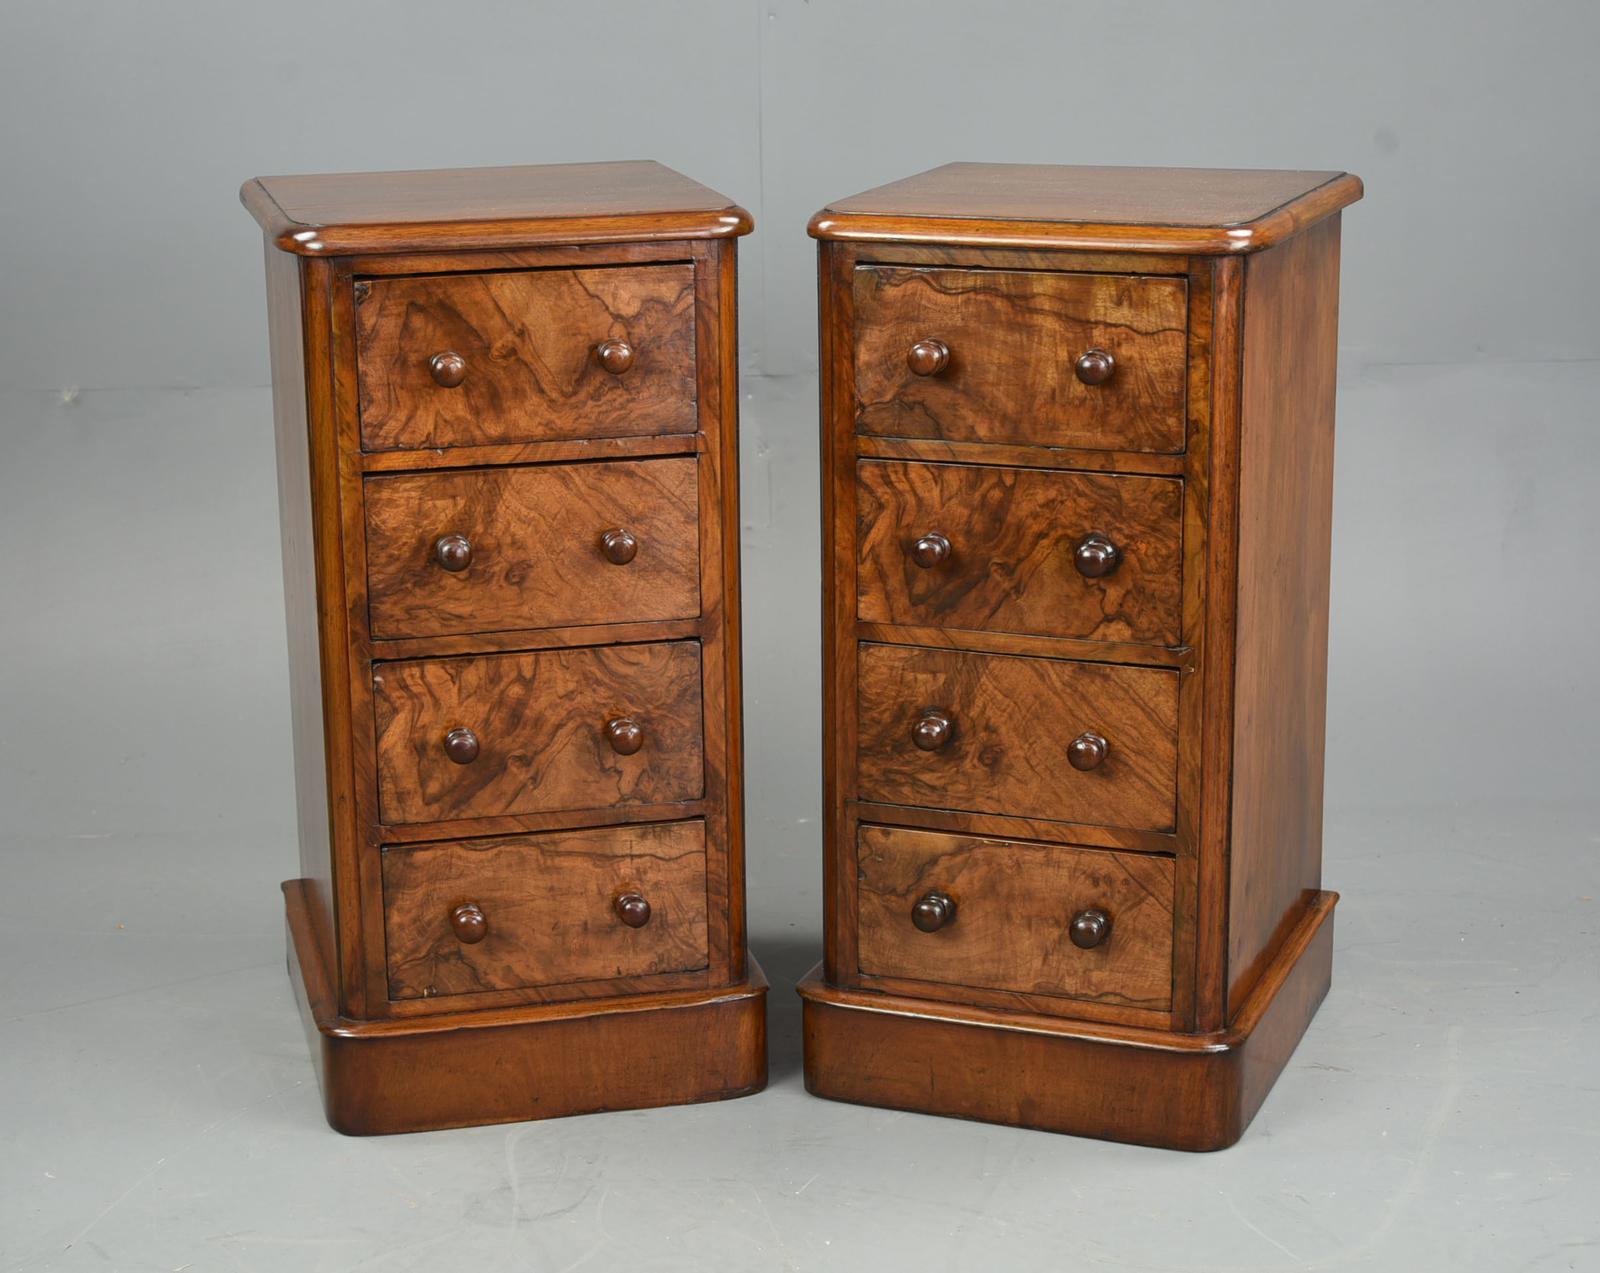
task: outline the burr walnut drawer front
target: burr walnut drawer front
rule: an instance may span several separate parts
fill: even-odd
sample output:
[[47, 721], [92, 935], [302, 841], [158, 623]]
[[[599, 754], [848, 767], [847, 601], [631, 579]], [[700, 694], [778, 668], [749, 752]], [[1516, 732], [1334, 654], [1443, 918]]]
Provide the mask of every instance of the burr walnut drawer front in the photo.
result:
[[1183, 485], [1181, 479], [862, 459], [858, 464], [858, 615], [864, 620], [1112, 641], [1176, 644], [1180, 637]]
[[859, 965], [862, 975], [921, 980], [1027, 994], [1060, 995], [1137, 1008], [1166, 1009], [1171, 1003], [1174, 861], [1168, 857], [868, 826], [860, 827], [858, 844]]
[[858, 794], [868, 801], [1096, 824], [1160, 832], [1173, 830], [1176, 798], [1178, 673], [1174, 670], [862, 643], [858, 663]]
[[701, 663], [699, 642], [683, 641], [378, 664], [374, 674], [378, 785], [382, 821], [391, 824], [696, 800], [704, 793]]
[[498, 630], [691, 618], [700, 613], [696, 460], [690, 456], [660, 459], [471, 470], [371, 477], [365, 483], [369, 620], [374, 638], [422, 637]]
[[389, 994], [396, 1000], [656, 975], [702, 969], [708, 964], [704, 824], [692, 821], [385, 848], [382, 867]]
[[363, 280], [356, 285], [361, 443], [369, 452], [543, 440], [691, 433], [696, 431], [694, 272], [689, 263], [646, 266], [437, 275]]
[[1182, 278], [994, 270], [935, 269], [871, 265], [855, 269], [855, 370], [859, 430], [869, 434], [962, 441], [1132, 450], [1168, 453], [1184, 450], [1187, 283]]

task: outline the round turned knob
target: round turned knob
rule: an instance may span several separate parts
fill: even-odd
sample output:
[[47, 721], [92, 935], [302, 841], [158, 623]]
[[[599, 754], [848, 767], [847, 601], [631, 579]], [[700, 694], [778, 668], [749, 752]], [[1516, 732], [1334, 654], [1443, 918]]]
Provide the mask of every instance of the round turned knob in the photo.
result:
[[1096, 579], [1108, 576], [1116, 570], [1122, 558], [1121, 550], [1106, 536], [1097, 531], [1086, 536], [1077, 546], [1074, 553], [1074, 563], [1079, 573], [1087, 578]]
[[919, 749], [930, 752], [940, 749], [948, 743], [953, 732], [953, 721], [946, 712], [936, 709], [930, 709], [920, 716], [913, 728], [912, 740]]
[[626, 565], [635, 558], [638, 546], [637, 538], [628, 530], [624, 528], [606, 530], [600, 537], [600, 545], [603, 555], [612, 563], [618, 565]]
[[445, 570], [454, 573], [463, 571], [470, 565], [472, 557], [472, 548], [469, 540], [464, 535], [452, 533], [439, 538], [434, 545], [434, 557], [439, 566]]
[[1097, 349], [1091, 349], [1079, 356], [1074, 365], [1075, 374], [1083, 384], [1093, 386], [1102, 384], [1111, 378], [1115, 370], [1115, 360], [1110, 353]]
[[652, 912], [651, 906], [647, 899], [637, 892], [627, 892], [616, 897], [614, 901], [614, 909], [621, 922], [627, 926], [636, 929], [641, 928], [649, 922]]
[[441, 388], [457, 388], [464, 380], [466, 373], [466, 361], [461, 355], [453, 351], [447, 351], [434, 354], [429, 361], [429, 367], [432, 378]]
[[1099, 909], [1089, 909], [1076, 914], [1070, 923], [1069, 935], [1073, 944], [1082, 949], [1090, 949], [1102, 944], [1108, 939], [1111, 931], [1111, 919], [1107, 913]]
[[924, 932], [934, 932], [954, 922], [956, 915], [956, 902], [948, 895], [939, 891], [929, 891], [914, 904], [911, 917], [916, 928]]
[[471, 729], [459, 726], [449, 730], [445, 736], [443, 744], [444, 750], [449, 759], [455, 763], [462, 765], [470, 764], [477, 759], [480, 753], [480, 741]]
[[917, 539], [911, 547], [911, 557], [918, 566], [924, 568], [932, 568], [946, 561], [952, 553], [952, 547], [947, 537], [940, 532], [932, 532]]
[[621, 375], [626, 372], [633, 366], [635, 359], [635, 350], [628, 342], [618, 339], [609, 339], [599, 344], [595, 351], [596, 357], [602, 367], [608, 372], [614, 375]]
[[1085, 732], [1073, 740], [1068, 746], [1068, 760], [1073, 768], [1085, 772], [1098, 768], [1105, 760], [1109, 753], [1109, 742], [1102, 736], [1093, 732]]
[[923, 339], [913, 344], [908, 351], [907, 360], [910, 371], [919, 376], [931, 376], [942, 372], [948, 364], [950, 357], [950, 350], [944, 342], [934, 339]]
[[633, 755], [641, 749], [644, 739], [644, 730], [633, 718], [623, 716], [608, 721], [605, 727], [605, 734], [613, 750], [619, 755]]
[[487, 919], [482, 909], [475, 903], [468, 903], [457, 906], [451, 913], [450, 922], [454, 933], [458, 940], [465, 944], [475, 944], [482, 941], [487, 933]]

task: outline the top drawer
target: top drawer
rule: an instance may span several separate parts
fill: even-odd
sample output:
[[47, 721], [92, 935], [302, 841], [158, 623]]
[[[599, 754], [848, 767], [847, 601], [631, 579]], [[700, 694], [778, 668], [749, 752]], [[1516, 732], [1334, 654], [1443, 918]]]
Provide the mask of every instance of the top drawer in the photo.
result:
[[862, 266], [855, 271], [856, 374], [859, 430], [870, 434], [966, 441], [1176, 453], [1185, 447], [1186, 281], [1181, 278], [1008, 271]]
[[357, 310], [361, 442], [368, 451], [433, 448], [536, 440], [694, 433], [696, 420], [693, 266], [674, 265], [424, 276], [371, 280]]

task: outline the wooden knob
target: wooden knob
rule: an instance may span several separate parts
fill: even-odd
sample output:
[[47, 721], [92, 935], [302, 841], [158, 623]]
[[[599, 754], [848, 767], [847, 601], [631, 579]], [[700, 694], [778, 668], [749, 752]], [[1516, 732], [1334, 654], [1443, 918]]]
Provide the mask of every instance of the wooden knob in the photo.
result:
[[487, 933], [487, 919], [482, 909], [475, 903], [468, 903], [457, 906], [451, 913], [450, 922], [455, 935], [459, 941], [465, 944], [475, 944], [482, 941]]
[[1103, 384], [1111, 378], [1115, 370], [1115, 360], [1110, 353], [1097, 349], [1091, 349], [1079, 356], [1074, 367], [1077, 378], [1086, 385], [1093, 386]]
[[932, 532], [918, 538], [911, 547], [911, 557], [918, 566], [924, 568], [932, 568], [946, 561], [952, 553], [952, 547], [947, 537], [940, 532]]
[[469, 540], [464, 535], [454, 533], [441, 536], [434, 545], [434, 557], [439, 566], [445, 570], [454, 573], [463, 571], [470, 565], [472, 558], [472, 548]]
[[612, 564], [625, 565], [631, 562], [636, 556], [638, 545], [636, 537], [626, 528], [616, 528], [605, 531], [600, 538], [600, 546], [603, 554]]
[[470, 764], [477, 759], [480, 753], [480, 741], [471, 729], [458, 726], [449, 730], [445, 736], [443, 744], [444, 750], [449, 759], [455, 763], [462, 765]]
[[1069, 935], [1073, 944], [1082, 949], [1090, 949], [1102, 944], [1108, 939], [1111, 931], [1111, 919], [1107, 913], [1099, 909], [1089, 909], [1076, 914], [1070, 923]]
[[627, 892], [616, 897], [613, 904], [615, 912], [622, 923], [631, 928], [638, 929], [648, 924], [652, 913], [652, 909], [647, 899], [637, 892]]
[[941, 709], [931, 709], [922, 713], [913, 728], [912, 740], [919, 749], [931, 752], [944, 747], [950, 740], [953, 730], [953, 719]]
[[1106, 536], [1098, 532], [1088, 534], [1077, 546], [1074, 555], [1074, 563], [1079, 573], [1087, 578], [1096, 579], [1108, 576], [1116, 570], [1122, 558], [1121, 550]]
[[618, 339], [609, 339], [599, 344], [595, 350], [596, 357], [602, 367], [608, 372], [614, 375], [622, 375], [633, 366], [635, 359], [635, 351], [628, 342]]
[[613, 750], [620, 755], [633, 755], [641, 749], [644, 739], [644, 730], [633, 718], [624, 716], [609, 720], [605, 727], [605, 734]]
[[1068, 746], [1068, 761], [1074, 769], [1085, 772], [1097, 769], [1105, 760], [1109, 753], [1109, 742], [1102, 736], [1093, 732], [1085, 732], [1073, 740]]
[[462, 356], [452, 350], [433, 354], [429, 361], [429, 367], [432, 378], [441, 388], [457, 388], [464, 380], [466, 373], [466, 361]]
[[931, 376], [942, 372], [948, 364], [950, 357], [950, 350], [946, 344], [936, 339], [923, 339], [913, 344], [908, 351], [907, 360], [910, 371], [919, 376]]
[[916, 928], [924, 932], [934, 932], [954, 922], [956, 915], [956, 903], [949, 895], [939, 891], [929, 891], [914, 904], [911, 917]]

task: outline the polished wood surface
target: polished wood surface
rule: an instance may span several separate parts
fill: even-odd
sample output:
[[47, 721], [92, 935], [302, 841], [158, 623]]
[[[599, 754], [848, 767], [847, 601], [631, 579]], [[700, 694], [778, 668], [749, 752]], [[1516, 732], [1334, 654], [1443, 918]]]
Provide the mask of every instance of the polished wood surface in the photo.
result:
[[[316, 192], [350, 200], [327, 236], [308, 226], [269, 244], [269, 310], [285, 356], [273, 358], [286, 493], [285, 562], [291, 585], [291, 635], [318, 659], [318, 701], [297, 691], [297, 755], [322, 759], [323, 789], [301, 763], [303, 879], [292, 897], [309, 896], [317, 959], [296, 961], [296, 977], [326, 976], [329, 1010], [313, 1016], [331, 1122], [350, 1131], [390, 1131], [703, 1099], [746, 1092], [764, 1081], [763, 986], [747, 972], [744, 901], [737, 478], [736, 249], [749, 218], [716, 195], [717, 213], [608, 206], [606, 198], [657, 167], [619, 164], [617, 173], [555, 175], [587, 193], [577, 210], [517, 203], [553, 194], [547, 174], [442, 174], [440, 179], [332, 182]], [[515, 838], [615, 834], [688, 821], [703, 827], [701, 955], [688, 970], [599, 974], [607, 938], [561, 950], [580, 979], [550, 982], [509, 974], [468, 990], [396, 996], [390, 982], [388, 923], [409, 889], [385, 889], [384, 863], [465, 862], [462, 891], [432, 913], [429, 933], [482, 961], [508, 940], [505, 912], [539, 880], [477, 870], [494, 856], [475, 849]], [[659, 939], [684, 907], [634, 882], [582, 901], [638, 950]], [[371, 450], [362, 411], [401, 396], [473, 404], [467, 418], [430, 422], [425, 411], [381, 422], [403, 449]], [[371, 359], [370, 316], [396, 298], [417, 302], [409, 318], [428, 340], [411, 343], [401, 314], [390, 367]], [[597, 333], [582, 329], [598, 292], [632, 279], [630, 295], [610, 298]], [[662, 1054], [620, 1066], [586, 1053], [626, 1056], [635, 1045]], [[677, 368], [670, 389], [658, 373], [663, 348]], [[462, 525], [431, 525], [438, 512], [463, 515]], [[501, 1062], [540, 1078], [507, 1078]], [[305, 527], [315, 551], [290, 543]], [[559, 355], [535, 377], [527, 363]], [[532, 740], [508, 756], [507, 738]]]
[[766, 1086], [766, 979], [753, 958], [734, 980], [712, 986], [500, 1009], [463, 1007], [487, 996], [438, 1003], [452, 1006], [426, 1017], [403, 1020], [357, 1020], [339, 1015], [326, 942], [312, 921], [303, 880], [285, 882], [289, 974], [321, 1085], [327, 1119], [336, 1130], [353, 1135], [387, 1134], [725, 1099], [751, 1094]]
[[1196, 1033], [1114, 1025], [838, 987], [814, 970], [798, 987], [804, 1006], [804, 1064], [807, 1091], [832, 1099], [1195, 1152], [1216, 1151], [1236, 1144], [1283, 1071], [1330, 985], [1335, 894], [1323, 892], [1305, 912], [1225, 1030]]
[[[856, 376], [860, 430], [873, 435], [1173, 452], [1182, 450], [1184, 437], [1185, 284], [1182, 279], [1031, 271], [957, 270], [864, 266], [855, 270]], [[1084, 383], [1075, 362], [1087, 350], [1111, 350], [1117, 357], [1117, 373], [1100, 383]], [[908, 364], [908, 351], [931, 336], [948, 350], [947, 366], [924, 375]]]
[[750, 214], [718, 193], [652, 160], [529, 166], [262, 177], [243, 183], [239, 198], [262, 226], [271, 247], [311, 257], [370, 252], [406, 253], [514, 248], [532, 244], [574, 244], [732, 237], [751, 231]]
[[[1172, 671], [868, 644], [859, 653], [859, 789], [862, 799], [1159, 830], [1173, 826], [1176, 771], [1177, 675]], [[1090, 727], [1110, 741], [1107, 760], [1090, 773], [1077, 770], [1068, 761], [1071, 741]], [[913, 736], [923, 713], [935, 708], [952, 722], [947, 741], [933, 751], [920, 747]]]
[[1320, 886], [1338, 315], [1340, 220], [1334, 216], [1305, 235], [1246, 262], [1240, 419], [1238, 569], [1228, 955], [1230, 1005], [1240, 1000]]
[[[1337, 212], [1362, 191], [1347, 174], [1162, 172], [953, 165], [818, 214], [823, 431], [824, 955], [820, 980], [806, 988], [808, 1086], [824, 1096], [1180, 1147], [1213, 1148], [1234, 1140], [1278, 1073], [1326, 987], [1332, 896], [1320, 892], [1319, 832], [1333, 332], [1337, 289]], [[864, 886], [862, 846], [867, 835], [944, 837], [955, 844], [1053, 846], [1041, 873], [1123, 856], [1160, 873], [1165, 965], [1159, 990], [1110, 977], [1103, 997], [1077, 998], [1050, 981], [1081, 959], [1111, 959], [1129, 940], [1118, 905], [1077, 897], [1051, 912], [1056, 955], [1030, 963], [1051, 889], [1025, 890], [992, 917], [981, 951], [935, 978], [903, 962], [869, 973], [888, 933], [910, 952], [937, 952], [973, 928], [974, 894], [907, 863], [888, 904]], [[1137, 373], [1129, 332], [1169, 339], [1159, 392], [1118, 418], [1052, 410], [1063, 394], [1104, 404]], [[909, 327], [877, 294], [880, 278], [938, 297], [968, 329], [927, 321]], [[1120, 335], [1084, 334], [1081, 305], [1056, 303], [1087, 285], [1126, 297]], [[976, 347], [999, 388], [952, 431], [946, 423]], [[1011, 278], [1034, 290], [1006, 317], [993, 301]], [[1035, 874], [1011, 863], [988, 887], [999, 895]], [[1131, 744], [1150, 771], [1119, 786]], [[986, 961], [1017, 976], [967, 976]]]
[[[697, 461], [682, 457], [656, 460], [372, 476], [365, 483], [368, 594], [372, 635], [385, 639], [503, 630], [692, 618], [700, 613]], [[444, 540], [452, 541], [447, 560], [439, 551]], [[632, 540], [626, 553], [617, 536]]]
[[[395, 823], [694, 799], [704, 792], [700, 648], [695, 642], [670, 643], [388, 663], [374, 673], [379, 794], [384, 820]], [[633, 754], [621, 754], [609, 741], [610, 725], [620, 715], [638, 723], [644, 742]], [[456, 764], [445, 743], [450, 730], [466, 726], [479, 744], [471, 764]]]
[[[643, 267], [441, 275], [373, 280], [357, 306], [362, 440], [366, 450], [417, 449], [583, 437], [671, 434], [693, 431], [695, 418], [694, 269], [688, 264]], [[608, 369], [598, 350], [624, 336], [631, 353], [625, 371]]]
[[[390, 994], [397, 999], [473, 994], [482, 991], [693, 970], [707, 966], [704, 827], [697, 822], [571, 831], [545, 835], [385, 848], [382, 866]], [[484, 931], [463, 938], [450, 916], [468, 898]], [[616, 909], [616, 900], [625, 895], [637, 897], [649, 922], [626, 923]]]
[[822, 239], [865, 241], [896, 240], [1006, 248], [1073, 248], [1087, 251], [1222, 254], [1246, 253], [1274, 245], [1362, 197], [1361, 180], [1347, 173], [1310, 171], [1146, 168], [980, 163], [952, 163], [831, 203], [812, 219], [809, 232]]
[[[1174, 865], [1170, 858], [1037, 843], [992, 840], [864, 825], [858, 839], [861, 974], [1090, 999], [1147, 1008], [1167, 1008], [1171, 999]], [[931, 890], [952, 904], [953, 918], [929, 931], [915, 913]], [[1077, 929], [1078, 919], [1091, 909], [1109, 916], [1105, 939], [1084, 948]]]
[[[1180, 639], [1182, 483], [1174, 479], [863, 460], [858, 463], [857, 613], [863, 620], [915, 625], [923, 624], [1108, 641], [1176, 644]], [[1079, 560], [1086, 540], [1097, 535], [1116, 546], [1115, 568], [1087, 577]]]

